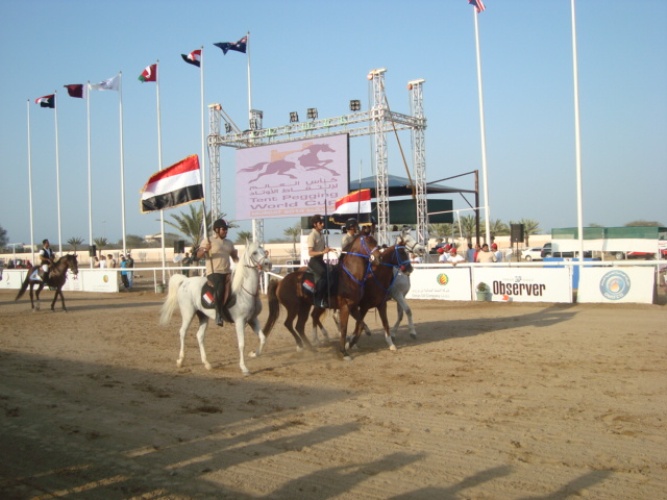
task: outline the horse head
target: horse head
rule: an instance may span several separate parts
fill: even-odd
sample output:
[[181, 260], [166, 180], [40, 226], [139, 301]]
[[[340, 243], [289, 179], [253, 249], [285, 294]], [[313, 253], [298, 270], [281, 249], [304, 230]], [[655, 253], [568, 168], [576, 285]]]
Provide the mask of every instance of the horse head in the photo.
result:
[[426, 248], [415, 240], [411, 232], [412, 228], [408, 226], [403, 226], [400, 234], [397, 239], [396, 244], [402, 241], [401, 245], [405, 246], [408, 251], [409, 252], [419, 256], [422, 256], [426, 254]]
[[268, 254], [262, 246], [255, 242], [254, 242], [246, 247], [247, 249], [244, 255], [244, 265], [247, 267], [254, 268], [261, 271], [267, 272], [272, 269], [272, 263]]
[[78, 269], [78, 262], [76, 254], [65, 254], [61, 259], [65, 265], [65, 269], [69, 268], [69, 269], [74, 275], [78, 275], [79, 270]]
[[407, 252], [405, 242], [399, 238], [396, 245], [383, 249], [380, 258], [382, 265], [388, 266], [396, 268], [404, 274], [409, 275], [413, 272], [413, 267]]

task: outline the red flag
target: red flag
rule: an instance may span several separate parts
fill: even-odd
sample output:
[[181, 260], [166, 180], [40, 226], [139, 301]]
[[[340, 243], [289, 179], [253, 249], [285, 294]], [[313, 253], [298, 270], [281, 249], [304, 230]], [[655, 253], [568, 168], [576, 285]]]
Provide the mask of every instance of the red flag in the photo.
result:
[[186, 55], [185, 54], [181, 54], [181, 56], [185, 62], [196, 66], [199, 67], [201, 66], [201, 49], [197, 49]]
[[334, 215], [353, 214], [366, 214], [371, 212], [371, 193], [370, 189], [360, 189], [362, 190], [355, 191], [336, 200]]
[[138, 78], [141, 82], [157, 82], [157, 64], [153, 64], [148, 66], [147, 66]]
[[169, 208], [204, 198], [198, 155], [192, 155], [177, 163], [152, 175], [141, 191], [141, 209], [142, 213]]
[[64, 86], [67, 90], [69, 96], [76, 98], [84, 98], [85, 96], [84, 85], [82, 84], [69, 84]]

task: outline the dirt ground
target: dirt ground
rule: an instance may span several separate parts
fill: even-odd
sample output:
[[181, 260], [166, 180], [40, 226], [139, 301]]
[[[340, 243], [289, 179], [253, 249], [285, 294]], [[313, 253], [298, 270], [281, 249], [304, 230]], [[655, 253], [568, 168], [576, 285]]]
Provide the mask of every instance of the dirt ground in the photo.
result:
[[[1, 291], [0, 300], [0, 496], [4, 499], [96, 498], [109, 499], [271, 498], [277, 499], [553, 499], [579, 497], [601, 499], [666, 499], [667, 483], [667, 328], [667, 305], [565, 305], [412, 301], [419, 338], [411, 340], [404, 326], [397, 337], [397, 352], [388, 351], [374, 314], [368, 319], [374, 335], [363, 337], [352, 361], [343, 361], [332, 344], [297, 354], [292, 338], [281, 324], [273, 331], [263, 357], [245, 360], [253, 374], [244, 378], [239, 369], [234, 329], [210, 326], [206, 346], [213, 370], [209, 371], [200, 362], [193, 326], [188, 336], [185, 366], [177, 369], [179, 313], [166, 328], [157, 325], [162, 296], [147, 291], [113, 294], [68, 293], [68, 312], [30, 311], [29, 300], [14, 301], [15, 291]], [[246, 353], [257, 347], [255, 336], [247, 329]]]

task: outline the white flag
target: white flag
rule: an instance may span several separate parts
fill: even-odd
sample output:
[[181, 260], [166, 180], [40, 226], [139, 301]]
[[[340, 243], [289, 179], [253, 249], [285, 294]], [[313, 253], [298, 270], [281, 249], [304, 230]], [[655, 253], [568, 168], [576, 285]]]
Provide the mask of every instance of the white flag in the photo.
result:
[[93, 90], [113, 90], [118, 91], [120, 86], [120, 74], [113, 77], [103, 81], [97, 84], [91, 84], [90, 87]]

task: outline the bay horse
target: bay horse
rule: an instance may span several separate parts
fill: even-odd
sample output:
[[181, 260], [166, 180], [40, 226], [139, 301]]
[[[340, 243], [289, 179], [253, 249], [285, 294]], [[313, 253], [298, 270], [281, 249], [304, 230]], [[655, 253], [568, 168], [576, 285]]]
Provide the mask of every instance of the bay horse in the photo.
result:
[[[230, 298], [227, 309], [234, 322], [240, 359], [239, 366], [244, 375], [251, 373], [246, 366], [244, 358], [245, 338], [244, 333], [246, 324], [250, 325], [259, 340], [258, 356], [261, 352], [267, 338], [260, 328], [259, 317], [262, 307], [259, 295], [260, 278], [259, 271], [271, 271], [272, 263], [265, 249], [254, 241], [248, 247], [243, 255], [242, 262], [238, 263], [233, 272]], [[176, 365], [181, 368], [185, 355], [184, 345], [186, 333], [195, 315], [199, 318], [199, 327], [196, 334], [202, 362], [209, 371], [212, 367], [207, 358], [204, 345], [205, 335], [209, 319], [215, 319], [215, 307], [207, 308], [202, 305], [202, 290], [207, 281], [206, 277], [197, 276], [188, 278], [181, 274], [175, 274], [170, 278], [168, 294], [161, 309], [160, 324], [167, 325], [177, 305], [179, 306], [182, 319], [180, 333], [180, 350]]]
[[[30, 291], [31, 307], [34, 310], [40, 310], [40, 294], [45, 285], [56, 289], [51, 305], [51, 310], [55, 312], [55, 304], [58, 296], [60, 296], [63, 311], [67, 311], [63, 294], [62, 289], [67, 279], [67, 272], [69, 269], [74, 276], [78, 275], [78, 263], [76, 254], [66, 254], [58, 259], [55, 263], [50, 266], [46, 279], [42, 280], [35, 278], [35, 276], [41, 266], [33, 266], [28, 272], [20, 290], [16, 296], [15, 301], [22, 297], [29, 286]], [[33, 297], [33, 288], [37, 285], [37, 289], [35, 293], [36, 303]]]
[[[363, 295], [364, 283], [367, 277], [371, 275], [371, 270], [378, 265], [379, 252], [377, 248], [377, 241], [371, 236], [360, 234], [353, 240], [345, 257], [332, 271], [337, 283], [337, 293], [329, 299], [332, 306], [340, 311], [340, 330], [346, 332], [349, 314], [355, 314]], [[313, 306], [313, 295], [304, 291], [303, 286], [304, 278], [308, 271], [301, 269], [288, 274], [280, 281], [273, 281], [269, 284], [268, 293], [269, 314], [263, 330], [268, 337], [279, 316], [280, 303], [287, 309], [287, 317], [284, 324], [293, 336], [297, 344], [297, 350], [303, 349], [304, 345], [312, 349], [312, 346], [305, 334], [304, 329], [310, 310]], [[344, 340], [346, 335], [342, 334], [340, 349], [345, 359], [349, 359]], [[319, 313], [314, 321], [322, 327], [319, 318], [325, 310], [316, 308]], [[292, 325], [297, 317], [296, 330]]]

